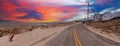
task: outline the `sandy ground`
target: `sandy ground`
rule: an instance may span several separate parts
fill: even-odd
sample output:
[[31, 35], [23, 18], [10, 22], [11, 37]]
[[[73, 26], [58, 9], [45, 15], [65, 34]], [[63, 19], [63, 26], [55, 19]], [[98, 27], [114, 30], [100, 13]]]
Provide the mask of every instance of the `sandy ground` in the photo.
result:
[[65, 26], [57, 27], [46, 29], [35, 29], [34, 31], [28, 32], [21, 34], [15, 35], [15, 37], [14, 37], [12, 42], [9, 42], [8, 40], [8, 36], [1, 37], [0, 40], [0, 46], [44, 46], [45, 42], [49, 41], [51, 39], [55, 36], [69, 27], [75, 25], [74, 23], [73, 25]]
[[99, 33], [102, 31], [100, 29], [96, 29], [92, 27], [84, 25], [89, 29], [89, 30], [97, 34], [109, 39], [116, 42], [120, 43], [120, 37], [115, 35], [116, 34], [110, 33], [111, 34], [105, 33]]

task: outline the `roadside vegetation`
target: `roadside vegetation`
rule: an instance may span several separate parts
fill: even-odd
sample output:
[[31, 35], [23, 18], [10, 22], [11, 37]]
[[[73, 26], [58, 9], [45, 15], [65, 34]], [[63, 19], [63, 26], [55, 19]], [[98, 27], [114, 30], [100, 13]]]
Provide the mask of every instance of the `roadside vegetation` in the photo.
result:
[[120, 36], [120, 18], [116, 18], [106, 21], [95, 21], [97, 22], [93, 21], [84, 23], [88, 26], [90, 26], [97, 29], [101, 29], [101, 33], [112, 33], [118, 36]]
[[42, 29], [46, 29], [56, 27], [64, 26], [74, 24], [76, 22], [64, 22], [66, 23], [61, 23], [47, 24], [35, 24], [37, 23], [29, 24], [30, 23], [26, 24], [2, 24], [4, 23], [0, 24], [0, 37], [11, 34], [16, 34], [14, 35], [18, 34], [32, 31], [35, 29], [39, 28]]

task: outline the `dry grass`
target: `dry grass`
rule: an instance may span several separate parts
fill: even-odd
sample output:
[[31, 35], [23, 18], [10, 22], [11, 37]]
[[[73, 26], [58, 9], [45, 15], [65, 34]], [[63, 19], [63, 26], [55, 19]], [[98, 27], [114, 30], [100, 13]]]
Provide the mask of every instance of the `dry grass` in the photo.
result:
[[18, 25], [6, 24], [0, 24], [0, 37], [7, 35], [11, 33], [18, 34], [26, 32], [33, 31], [33, 30], [38, 28], [42, 29], [46, 29], [56, 27], [65, 26], [70, 25], [76, 23], [74, 22], [68, 22], [66, 23], [51, 24], [41, 25], [31, 24], [21, 24], [23, 25], [19, 24]]
[[86, 25], [91, 26], [98, 29], [102, 29], [101, 33], [105, 32], [106, 33], [113, 33], [118, 36], [120, 36], [120, 19], [114, 19], [112, 20], [106, 21], [94, 22], [86, 22]]

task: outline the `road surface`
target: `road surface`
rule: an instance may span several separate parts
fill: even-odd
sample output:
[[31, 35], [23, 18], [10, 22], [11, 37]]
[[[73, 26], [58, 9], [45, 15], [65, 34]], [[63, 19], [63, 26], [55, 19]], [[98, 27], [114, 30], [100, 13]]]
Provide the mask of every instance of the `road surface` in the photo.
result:
[[87, 28], [86, 27], [85, 28], [83, 24], [80, 24], [73, 26], [69, 28], [62, 32], [58, 35], [46, 43], [45, 46], [114, 46], [112, 45], [111, 45], [97, 38], [92, 34], [94, 33], [89, 32]]

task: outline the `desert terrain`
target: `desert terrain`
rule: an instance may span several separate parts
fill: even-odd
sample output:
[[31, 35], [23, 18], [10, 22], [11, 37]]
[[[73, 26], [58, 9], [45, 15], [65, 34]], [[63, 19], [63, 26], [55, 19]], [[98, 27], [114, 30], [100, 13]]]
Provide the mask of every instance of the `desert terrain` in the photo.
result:
[[98, 34], [111, 39], [111, 40], [120, 42], [120, 18], [116, 18], [106, 21], [95, 21], [87, 22], [85, 23], [86, 27], [92, 31], [97, 33]]

